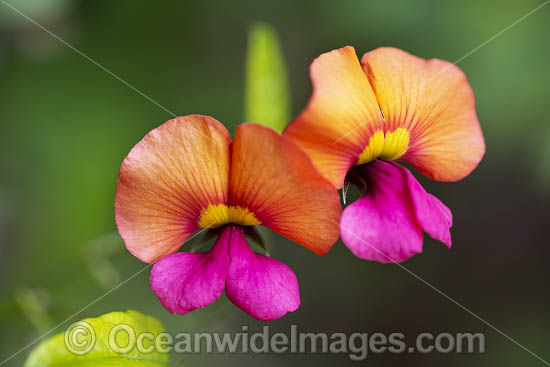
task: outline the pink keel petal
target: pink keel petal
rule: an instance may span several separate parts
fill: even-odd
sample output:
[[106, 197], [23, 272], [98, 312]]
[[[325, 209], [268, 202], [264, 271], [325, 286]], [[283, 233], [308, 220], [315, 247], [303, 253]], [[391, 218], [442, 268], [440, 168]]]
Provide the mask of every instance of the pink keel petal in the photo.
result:
[[382, 161], [375, 161], [369, 164], [355, 168], [367, 183], [367, 193], [360, 199], [346, 208], [343, 213], [340, 226], [343, 241], [357, 257], [369, 260], [374, 260], [385, 263], [390, 262], [401, 262], [422, 251], [422, 232], [426, 231], [433, 237], [444, 242], [450, 247], [450, 237], [449, 228], [452, 223], [452, 217], [450, 211], [436, 198], [426, 192], [407, 169], [394, 163], [389, 163]]
[[[408, 190], [400, 172], [396, 176], [394, 171], [378, 170], [367, 169], [368, 173], [367, 180], [367, 192], [364, 196], [344, 210], [341, 221], [341, 232], [342, 240], [355, 255], [361, 258], [385, 263], [395, 261], [400, 262], [422, 251], [422, 232], [417, 223]], [[377, 161], [370, 164], [376, 164]]]
[[178, 253], [167, 256], [156, 263], [151, 271], [150, 283], [153, 290], [165, 308], [173, 313], [185, 314], [197, 308], [202, 308], [216, 300], [222, 293], [225, 285], [225, 281], [229, 265], [229, 250], [230, 232], [228, 227], [221, 234], [213, 248], [207, 253]]
[[269, 257], [254, 253], [246, 242], [242, 229], [238, 227], [232, 227], [232, 234], [230, 251], [231, 261], [226, 282], [226, 293], [228, 298], [237, 306], [255, 318], [262, 320], [273, 320], [281, 317], [288, 312], [294, 311], [300, 306], [300, 300], [298, 282], [296, 276], [289, 267]]

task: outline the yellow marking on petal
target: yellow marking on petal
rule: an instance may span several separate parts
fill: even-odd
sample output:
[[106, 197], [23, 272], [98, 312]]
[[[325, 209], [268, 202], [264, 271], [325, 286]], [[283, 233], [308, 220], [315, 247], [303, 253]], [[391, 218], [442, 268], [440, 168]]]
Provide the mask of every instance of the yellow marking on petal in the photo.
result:
[[402, 156], [407, 151], [410, 140], [410, 134], [407, 129], [400, 127], [393, 131], [384, 133], [380, 130], [374, 133], [369, 140], [369, 144], [360, 155], [356, 164], [358, 165], [368, 163], [378, 158], [389, 160], [394, 160]]
[[379, 130], [372, 135], [369, 140], [369, 144], [367, 146], [360, 155], [357, 164], [358, 165], [370, 162], [376, 159], [382, 152], [384, 148], [384, 132]]
[[261, 221], [258, 220], [255, 215], [246, 208], [243, 208], [239, 206], [229, 206], [222, 204], [210, 204], [209, 206], [201, 211], [201, 215], [198, 224], [201, 228], [214, 228], [231, 223], [247, 226], [256, 225], [260, 225]]
[[385, 137], [384, 149], [383, 150], [379, 157], [380, 158], [388, 160], [394, 160], [402, 156], [407, 150], [409, 145], [410, 139], [410, 134], [408, 130], [400, 127], [392, 132], [386, 132]]

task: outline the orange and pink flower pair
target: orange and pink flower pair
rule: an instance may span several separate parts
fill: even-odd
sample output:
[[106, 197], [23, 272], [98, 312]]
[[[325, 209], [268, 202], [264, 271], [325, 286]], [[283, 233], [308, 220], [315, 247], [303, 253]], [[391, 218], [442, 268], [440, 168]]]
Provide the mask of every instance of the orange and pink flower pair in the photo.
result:
[[[309, 104], [281, 135], [266, 127], [249, 123], [238, 126], [233, 142], [226, 128], [211, 117], [193, 115], [176, 118], [151, 131], [130, 152], [121, 166], [115, 202], [117, 227], [129, 251], [143, 261], [155, 264], [151, 274], [151, 287], [168, 311], [183, 314], [212, 303], [225, 291], [230, 300], [253, 317], [264, 320], [277, 319], [300, 305], [297, 277], [287, 266], [271, 258], [254, 252], [245, 241], [250, 226], [264, 225], [321, 255], [326, 254], [341, 234], [344, 243], [359, 257], [382, 262], [402, 261], [421, 251], [423, 231], [450, 246], [451, 211], [435, 197], [427, 193], [409, 171], [394, 161], [406, 161], [423, 174], [438, 181], [457, 181], [469, 174], [481, 160], [485, 147], [475, 110], [473, 93], [464, 75], [456, 66], [441, 60], [424, 60], [393, 48], [381, 48], [365, 54], [360, 63], [352, 47], [345, 47], [322, 55], [313, 62], [311, 69], [314, 91]], [[187, 239], [199, 230], [210, 230], [219, 237], [211, 250], [203, 253], [177, 252]], [[342, 211], [337, 190], [350, 183], [363, 190], [363, 197]]]

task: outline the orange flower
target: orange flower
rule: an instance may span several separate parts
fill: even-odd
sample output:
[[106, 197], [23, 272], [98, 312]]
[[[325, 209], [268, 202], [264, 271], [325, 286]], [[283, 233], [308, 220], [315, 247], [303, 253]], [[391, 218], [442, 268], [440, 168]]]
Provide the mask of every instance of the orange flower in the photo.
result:
[[318, 169], [338, 188], [342, 187], [346, 174], [353, 165], [371, 162], [375, 159], [400, 160], [409, 163], [427, 177], [440, 181], [456, 181], [466, 176], [477, 166], [485, 152], [485, 145], [475, 110], [474, 94], [463, 72], [453, 64], [437, 59], [424, 60], [395, 48], [380, 48], [365, 54], [360, 63], [353, 47], [348, 46], [322, 55], [311, 64], [311, 77], [314, 87], [314, 93], [304, 111], [287, 127], [284, 134], [296, 142], [309, 153]]
[[[170, 120], [147, 134], [130, 152], [121, 165], [115, 202], [116, 220], [119, 231], [129, 251], [141, 260], [150, 263], [158, 261], [152, 270], [151, 285], [167, 309], [182, 314], [206, 305], [216, 299], [225, 288], [231, 300], [253, 316], [262, 319], [274, 319], [298, 308], [299, 301], [296, 277], [288, 267], [274, 260], [252, 252], [244, 240], [245, 226], [263, 225], [299, 243], [320, 255], [325, 254], [338, 239], [338, 221], [341, 211], [338, 195], [331, 184], [316, 171], [309, 157], [292, 142], [271, 129], [255, 124], [243, 124], [238, 127], [233, 143], [224, 126], [209, 116], [189, 115]], [[196, 230], [218, 228], [219, 238], [211, 251], [199, 254], [181, 253], [174, 254]]]
[[450, 247], [451, 241], [449, 229], [452, 224], [452, 213], [435, 197], [427, 193], [407, 169], [391, 161], [398, 160], [407, 162], [423, 174], [437, 181], [456, 181], [468, 175], [479, 163], [485, 152], [485, 146], [475, 109], [474, 95], [463, 72], [453, 64], [437, 59], [425, 60], [394, 48], [380, 48], [365, 54], [360, 63], [353, 47], [345, 47], [321, 55], [312, 63], [310, 72], [314, 88], [313, 94], [306, 108], [286, 129], [284, 134], [308, 152], [319, 171], [339, 189], [346, 181], [366, 190], [366, 194], [343, 211], [340, 226], [342, 239], [354, 254], [362, 258], [384, 262], [402, 261], [422, 250], [422, 233], [426, 232]]

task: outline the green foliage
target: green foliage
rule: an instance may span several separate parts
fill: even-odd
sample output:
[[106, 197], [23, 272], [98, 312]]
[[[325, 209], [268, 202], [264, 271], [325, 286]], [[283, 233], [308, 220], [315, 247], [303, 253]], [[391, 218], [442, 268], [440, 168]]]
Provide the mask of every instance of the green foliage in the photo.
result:
[[[13, 5], [14, 8], [36, 21], [49, 21], [60, 17], [67, 13], [73, 5], [74, 1], [72, 0], [43, 0], [39, 1], [33, 0], [18, 0], [7, 2]], [[35, 28], [35, 26], [8, 5], [4, 4], [0, 4], [0, 23], [4, 26], [23, 26]]]
[[252, 28], [249, 34], [248, 43], [246, 75], [245, 121], [260, 123], [281, 132], [290, 119], [290, 96], [287, 73], [279, 38], [275, 30], [266, 23], [257, 23]]
[[[169, 366], [169, 355], [161, 353], [155, 350], [150, 354], [139, 353], [138, 348], [134, 348], [127, 354], [120, 354], [115, 352], [109, 342], [110, 333], [114, 326], [123, 324], [132, 328], [138, 336], [146, 332], [156, 336], [164, 331], [162, 324], [156, 319], [136, 311], [114, 312], [103, 315], [97, 318], [90, 318], [80, 321], [75, 328], [70, 328], [64, 333], [59, 334], [41, 343], [30, 355], [25, 363], [24, 367], [154, 367], [164, 367]], [[86, 328], [86, 334], [82, 334], [77, 338], [78, 343], [82, 343], [82, 347], [75, 353], [76, 348], [69, 346], [67, 341], [74, 333], [77, 328]], [[116, 346], [125, 347], [128, 343], [128, 334], [123, 331], [116, 333]], [[88, 352], [82, 355], [77, 355], [90, 345], [92, 346]], [[89, 333], [93, 330], [95, 338]]]

